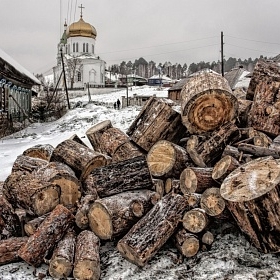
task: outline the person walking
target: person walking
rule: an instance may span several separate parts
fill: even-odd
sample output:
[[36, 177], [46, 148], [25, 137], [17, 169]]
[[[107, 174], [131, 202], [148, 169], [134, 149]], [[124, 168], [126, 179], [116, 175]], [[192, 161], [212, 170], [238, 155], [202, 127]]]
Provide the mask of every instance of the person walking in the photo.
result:
[[114, 105], [114, 109], [116, 109], [117, 105], [115, 101], [113, 107]]
[[117, 105], [118, 111], [120, 108], [120, 101], [121, 100], [117, 99]]

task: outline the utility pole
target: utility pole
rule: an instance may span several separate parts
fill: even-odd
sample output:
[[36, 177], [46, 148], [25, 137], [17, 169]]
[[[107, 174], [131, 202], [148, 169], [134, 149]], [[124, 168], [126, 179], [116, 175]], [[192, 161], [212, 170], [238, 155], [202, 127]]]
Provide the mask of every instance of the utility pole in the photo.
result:
[[223, 77], [224, 75], [224, 57], [223, 44], [224, 46], [223, 39], [223, 32], [221, 32], [221, 72]]
[[64, 67], [64, 62], [63, 58], [62, 47], [60, 50], [61, 54], [62, 66], [63, 70], [64, 82], [66, 94], [67, 99], [68, 109], [70, 109], [70, 105], [68, 93], [66, 81], [66, 75]]
[[129, 103], [128, 98], [128, 84], [127, 73], [126, 76], [126, 89], [127, 103], [127, 108]]

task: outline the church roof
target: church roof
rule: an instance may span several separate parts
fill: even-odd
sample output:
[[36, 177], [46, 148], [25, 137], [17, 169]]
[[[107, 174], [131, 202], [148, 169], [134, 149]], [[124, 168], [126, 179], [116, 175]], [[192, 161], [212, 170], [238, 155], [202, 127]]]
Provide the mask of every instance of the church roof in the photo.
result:
[[97, 33], [96, 29], [92, 25], [88, 23], [83, 20], [82, 15], [79, 20], [79, 21], [72, 23], [67, 29], [66, 34], [67, 38], [72, 37], [89, 37], [95, 39], [97, 35]]

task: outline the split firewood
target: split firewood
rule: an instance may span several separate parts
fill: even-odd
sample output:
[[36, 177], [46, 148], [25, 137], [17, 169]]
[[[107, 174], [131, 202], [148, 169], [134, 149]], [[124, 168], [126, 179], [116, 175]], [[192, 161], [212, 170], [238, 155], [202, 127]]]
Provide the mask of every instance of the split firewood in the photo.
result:
[[3, 188], [3, 192], [7, 199], [12, 205], [15, 208], [23, 208], [31, 215], [35, 215], [40, 216], [54, 209], [59, 202], [60, 194], [60, 187], [51, 183], [42, 181], [35, 177], [34, 175], [27, 172], [18, 171], [10, 174], [5, 181]]
[[213, 169], [212, 176], [212, 178], [216, 181], [221, 184], [226, 177], [234, 170], [240, 166], [240, 164], [238, 160], [229, 155], [226, 156], [221, 158], [215, 165]]
[[20, 261], [20, 257], [18, 255], [18, 250], [27, 242], [28, 238], [28, 237], [24, 236], [26, 237], [11, 237], [7, 239], [3, 240], [0, 240], [0, 265], [2, 265], [15, 262]]
[[128, 141], [119, 146], [114, 152], [114, 153], [112, 156], [112, 162], [118, 162], [136, 157], [143, 156], [144, 156], [144, 154], [132, 141]]
[[135, 119], [127, 131], [127, 135], [130, 136], [131, 140], [147, 152], [151, 149], [152, 146], [160, 140], [164, 140], [172, 142], [178, 144], [180, 140], [185, 135], [186, 129], [181, 121], [181, 117], [180, 113], [175, 110], [174, 107], [176, 103], [169, 99], [163, 98], [150, 97], [150, 99], [146, 102], [138, 116]]
[[[273, 137], [275, 137], [280, 134], [279, 115], [280, 117], [280, 98], [279, 94], [280, 80], [280, 68], [278, 63], [271, 61], [259, 60], [254, 69], [252, 78], [249, 87], [250, 89], [254, 88], [254, 98], [252, 106], [248, 117], [249, 125], [255, 129], [263, 132]], [[250, 85], [254, 82], [254, 86]], [[257, 78], [253, 77], [257, 75]]]
[[104, 197], [127, 191], [138, 189], [152, 189], [153, 185], [147, 162], [145, 157], [141, 156], [141, 157], [132, 158], [127, 160], [110, 164], [102, 167], [96, 168], [88, 175], [84, 182], [83, 186], [83, 190], [84, 194], [93, 194], [97, 192], [99, 197]]
[[34, 234], [29, 237], [27, 243], [20, 248], [18, 252], [19, 257], [23, 259], [27, 263], [36, 267], [42, 264], [44, 260], [48, 253], [52, 251], [57, 244], [65, 234], [69, 228], [73, 225], [74, 217], [70, 211], [65, 207], [59, 203], [52, 212], [51, 210], [50, 216], [46, 217]]
[[74, 264], [75, 249], [76, 241], [76, 236], [75, 232], [72, 230], [68, 232], [67, 232], [64, 236], [58, 243], [53, 253], [49, 263], [49, 274], [55, 279], [67, 279], [67, 277], [69, 277], [72, 272]]
[[12, 168], [12, 172], [21, 171], [25, 171], [31, 173], [45, 166], [49, 163], [47, 160], [42, 159], [28, 156], [20, 155], [19, 155], [14, 162]]
[[227, 207], [236, 221], [239, 227], [254, 245], [261, 251], [265, 253], [273, 253], [280, 252], [280, 218], [279, 214], [280, 200], [279, 196], [280, 162], [272, 157], [263, 157], [251, 161], [234, 170], [223, 182], [220, 189], [221, 195], [226, 201]]
[[77, 178], [74, 171], [67, 165], [63, 163], [59, 162], [50, 162], [49, 164], [37, 170], [33, 175], [43, 181], [49, 182], [60, 187], [61, 192], [60, 195], [60, 203], [69, 208], [75, 207], [77, 202], [81, 196], [81, 183]]
[[208, 188], [212, 187], [217, 186], [217, 184], [212, 178], [212, 174], [213, 168], [190, 167], [189, 167], [187, 167], [181, 172], [180, 177], [180, 189], [183, 194], [194, 193], [201, 193]]
[[104, 240], [108, 240], [123, 235], [128, 232], [131, 227], [145, 214], [153, 207], [152, 201], [154, 201], [153, 197], [155, 194], [155, 192], [147, 190], [142, 189], [133, 191], [124, 192], [114, 195], [96, 200], [91, 206], [89, 210], [88, 215], [89, 225], [91, 229], [100, 239]]
[[202, 194], [200, 204], [201, 209], [202, 209], [210, 216], [217, 216], [221, 214], [225, 209], [225, 200], [221, 197], [220, 190], [219, 188], [207, 188]]
[[171, 178], [167, 178], [165, 182], [165, 192], [166, 194], [170, 192], [177, 193], [178, 193], [182, 194], [180, 188], [180, 181], [179, 179]]
[[45, 219], [50, 213], [50, 212], [47, 213], [39, 217], [37, 217], [28, 221], [24, 224], [24, 231], [27, 236], [29, 236], [33, 235], [38, 228]]
[[252, 105], [252, 101], [250, 100], [242, 99], [238, 98], [238, 108], [237, 125], [238, 127], [242, 127], [244, 128], [248, 126], [248, 115]]
[[196, 135], [191, 135], [188, 139], [186, 143], [186, 149], [190, 157], [195, 164], [200, 167], [205, 168], [206, 166], [205, 162], [203, 161], [202, 157], [198, 154], [197, 149], [199, 142], [198, 136]]
[[256, 146], [251, 144], [247, 144], [243, 143], [245, 144], [239, 144], [238, 146], [238, 150], [247, 153], [249, 153], [255, 156], [256, 157], [262, 157], [271, 156], [276, 159], [279, 159], [280, 157], [280, 153], [279, 155], [278, 151], [268, 148], [260, 146]]
[[180, 146], [168, 141], [164, 140], [160, 140], [155, 144], [152, 147], [149, 151], [147, 157], [147, 161], [151, 175], [157, 177], [167, 178], [171, 177], [179, 179], [181, 173], [188, 165], [192, 165], [191, 160], [186, 150]]
[[100, 254], [99, 256], [100, 241], [98, 237], [92, 232], [87, 230], [83, 230], [77, 237], [76, 245], [75, 250], [75, 257], [73, 273], [74, 279], [81, 280], [99, 280], [101, 271], [100, 266]]
[[20, 223], [21, 229], [21, 234], [18, 236], [23, 236], [27, 235], [25, 233], [24, 226], [27, 222], [33, 218], [29, 215], [28, 214], [26, 210], [22, 208], [16, 208], [15, 211], [14, 211], [17, 216]]
[[160, 198], [162, 198], [165, 194], [165, 184], [164, 180], [160, 179], [152, 178], [153, 186], [153, 188], [152, 189], [159, 194]]
[[195, 256], [198, 252], [200, 247], [200, 243], [198, 237], [194, 234], [187, 232], [186, 229], [180, 227], [174, 235], [174, 239], [176, 248], [178, 249], [180, 253], [186, 257], [191, 257]]
[[205, 167], [198, 164], [202, 162], [205, 165], [209, 167], [213, 166], [219, 159], [225, 147], [237, 141], [241, 136], [240, 132], [238, 128], [234, 123], [228, 122], [219, 127], [217, 130], [211, 132], [210, 136], [207, 140], [203, 142], [199, 142], [195, 150], [198, 158], [193, 158], [191, 152], [190, 155], [193, 161], [199, 166], [202, 167]]
[[73, 134], [69, 139], [74, 141], [87, 147], [87, 146], [77, 134]]
[[39, 144], [25, 150], [22, 154], [25, 156], [27, 156], [41, 159], [49, 161], [51, 157], [52, 153], [54, 149], [54, 148], [52, 145], [48, 144]]
[[90, 206], [98, 199], [98, 197], [97, 193], [94, 195], [86, 195], [83, 197], [82, 198], [79, 204], [79, 206], [75, 215], [75, 220], [76, 224], [79, 228], [83, 230], [88, 228], [89, 224], [88, 218], [88, 214]]
[[123, 238], [118, 241], [117, 248], [122, 256], [131, 262], [141, 267], [145, 265], [158, 251], [174, 233], [182, 217], [183, 213], [187, 206], [185, 199], [181, 195], [169, 193], [162, 198], [146, 215], [137, 222]]
[[208, 227], [209, 220], [208, 216], [204, 210], [200, 208], [195, 208], [185, 212], [183, 216], [182, 223], [183, 227], [188, 231], [192, 233], [197, 233], [201, 232], [206, 229], [207, 225]]
[[106, 165], [107, 163], [105, 156], [97, 152], [96, 152], [89, 148], [72, 140], [69, 139], [64, 141], [57, 145], [52, 154], [50, 161], [54, 161], [61, 162], [67, 165], [72, 168], [76, 175], [78, 179], [82, 181], [89, 175], [92, 170], [98, 167]]
[[110, 120], [106, 120], [97, 124], [90, 128], [86, 131], [86, 135], [93, 148], [95, 151], [103, 154], [107, 152], [101, 148], [104, 148], [99, 144], [101, 144], [100, 139], [103, 133], [104, 132], [108, 129], [113, 127], [111, 122]]
[[225, 123], [233, 120], [237, 115], [237, 111], [238, 105], [236, 97], [232, 93], [232, 91], [226, 79], [222, 75], [204, 71], [205, 72], [200, 72], [188, 79], [181, 92], [181, 98], [182, 102], [181, 109], [182, 122], [187, 128], [190, 133], [197, 134], [215, 130]]
[[200, 206], [201, 194], [195, 193], [187, 193], [183, 195], [185, 196], [184, 197], [187, 202], [188, 205], [190, 209], [197, 208], [201, 207]]
[[13, 236], [15, 237], [20, 236], [22, 231], [21, 227], [21, 223], [18, 217], [15, 212], [14, 208], [12, 206], [8, 201], [1, 191], [0, 192], [0, 240], [9, 238]]

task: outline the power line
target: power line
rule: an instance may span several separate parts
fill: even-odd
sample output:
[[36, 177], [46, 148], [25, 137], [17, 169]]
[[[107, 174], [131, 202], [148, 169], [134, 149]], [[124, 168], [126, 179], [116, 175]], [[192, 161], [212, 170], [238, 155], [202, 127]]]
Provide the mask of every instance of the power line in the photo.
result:
[[271, 52], [260, 50], [253, 49], [244, 47], [243, 46], [239, 46], [231, 44], [226, 43], [228, 44], [225, 45], [233, 46], [239, 48], [245, 49], [258, 52], [263, 53], [278, 54], [278, 53]]
[[233, 36], [229, 35], [226, 35], [226, 37], [229, 37], [242, 40], [254, 42], [263, 43], [269, 44], [280, 45], [280, 43], [267, 42], [265, 41], [255, 40], [243, 38]]

